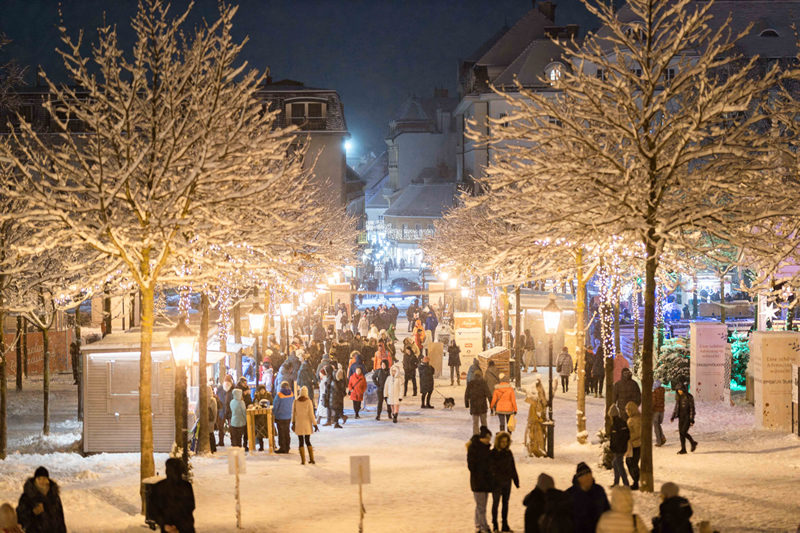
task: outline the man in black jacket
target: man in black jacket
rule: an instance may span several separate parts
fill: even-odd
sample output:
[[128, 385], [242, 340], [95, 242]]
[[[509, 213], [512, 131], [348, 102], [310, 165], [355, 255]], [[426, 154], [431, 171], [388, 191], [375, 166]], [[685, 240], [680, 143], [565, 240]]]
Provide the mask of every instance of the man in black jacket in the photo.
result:
[[[374, 371], [372, 379], [377, 388], [377, 413], [376, 420], [380, 420], [384, 402], [387, 400], [384, 397], [384, 386], [386, 381], [389, 376], [389, 364], [387, 360], [382, 360], [380, 368]], [[391, 420], [391, 409], [386, 401], [387, 412], [390, 416]]]
[[697, 443], [688, 432], [690, 428], [695, 423], [695, 405], [693, 396], [686, 391], [685, 385], [681, 383], [677, 386], [675, 406], [670, 422], [678, 418], [679, 422], [679, 432], [681, 448], [678, 454], [686, 454], [686, 440], [688, 439], [691, 445], [691, 452], [696, 451]]
[[183, 479], [184, 471], [184, 466], [181, 460], [177, 458], [169, 458], [166, 462], [166, 479], [160, 481], [154, 485], [147, 505], [151, 511], [151, 515], [164, 533], [195, 533], [193, 513], [195, 507], [195, 501], [191, 483]]
[[663, 484], [660, 491], [663, 502], [660, 504], [658, 517], [653, 518], [653, 533], [690, 533], [693, 531], [690, 519], [693, 513], [691, 506], [686, 498], [679, 496], [679, 487], [674, 483], [668, 482]]
[[17, 508], [18, 521], [27, 533], [66, 533], [66, 529], [63, 510], [58, 485], [49, 478], [49, 473], [45, 467], [40, 466], [35, 472], [34, 476], [26, 481]]
[[467, 445], [467, 458], [470, 475], [470, 483], [476, 504], [474, 521], [476, 530], [482, 533], [489, 533], [490, 531], [486, 517], [486, 508], [489, 494], [492, 490], [491, 459], [490, 443], [492, 432], [484, 425], [480, 429], [479, 433], [471, 438]]
[[546, 496], [548, 491], [555, 488], [554, 481], [552, 477], [544, 473], [540, 473], [536, 486], [524, 499], [522, 504], [526, 507], [525, 516], [525, 533], [540, 533], [539, 520], [545, 514], [546, 506]]
[[641, 390], [638, 384], [633, 379], [631, 370], [628, 368], [623, 368], [621, 374], [621, 379], [614, 384], [614, 402], [620, 411], [620, 415], [623, 421], [627, 421], [628, 417], [626, 407], [629, 402], [634, 402], [637, 406], [641, 406]]
[[594, 481], [591, 469], [586, 463], [582, 462], [577, 465], [576, 473], [573, 479], [573, 486], [565, 491], [571, 499], [572, 507], [572, 519], [575, 533], [594, 533], [601, 514], [611, 509], [604, 489]]
[[469, 408], [473, 419], [473, 434], [477, 436], [480, 427], [486, 426], [487, 412], [492, 399], [492, 394], [483, 378], [481, 371], [478, 368], [474, 373], [471, 381], [468, 382], [465, 392], [465, 407]]

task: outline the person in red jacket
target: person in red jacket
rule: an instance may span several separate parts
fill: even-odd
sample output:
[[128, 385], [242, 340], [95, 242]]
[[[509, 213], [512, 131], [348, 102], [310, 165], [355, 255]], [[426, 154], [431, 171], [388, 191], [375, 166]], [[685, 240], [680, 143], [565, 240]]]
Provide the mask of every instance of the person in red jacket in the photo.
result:
[[504, 373], [500, 373], [500, 383], [495, 387], [491, 402], [491, 408], [497, 413], [499, 420], [501, 432], [506, 430], [506, 423], [512, 414], [516, 415], [517, 409], [517, 405], [515, 392]]
[[652, 402], [653, 416], [653, 426], [655, 433], [655, 446], [659, 447], [666, 443], [666, 439], [662, 430], [661, 425], [663, 422], [665, 407], [665, 390], [660, 380], [655, 379], [653, 386], [653, 398]]
[[356, 419], [360, 418], [359, 413], [364, 396], [367, 387], [367, 383], [360, 367], [357, 367], [355, 373], [350, 378], [348, 385], [348, 389], [350, 398], [353, 402], [353, 407]]

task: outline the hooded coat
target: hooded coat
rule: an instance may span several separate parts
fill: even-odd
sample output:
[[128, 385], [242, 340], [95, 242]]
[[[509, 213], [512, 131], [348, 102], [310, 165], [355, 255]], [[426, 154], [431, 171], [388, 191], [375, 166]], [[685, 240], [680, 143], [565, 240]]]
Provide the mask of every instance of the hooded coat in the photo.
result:
[[467, 383], [469, 383], [473, 378], [474, 374], [476, 370], [480, 370], [480, 366], [479, 362], [477, 358], [474, 358], [473, 361], [472, 365], [469, 367], [467, 375]]
[[682, 395], [676, 392], [675, 397], [675, 404], [671, 420], [678, 418], [681, 422], [688, 421], [688, 423], [693, 424], [695, 420], [695, 405], [693, 396], [684, 390], [686, 388], [681, 385], [677, 389], [683, 391]]
[[472, 492], [492, 492], [493, 488], [492, 467], [491, 452], [490, 445], [482, 443], [479, 435], [473, 435], [467, 444], [467, 460], [470, 473], [470, 484]]
[[599, 379], [605, 376], [605, 358], [601, 347], [597, 351], [594, 356], [593, 364], [591, 374], [593, 379]]
[[653, 519], [653, 533], [692, 533], [693, 529], [690, 520], [693, 513], [691, 506], [686, 498], [679, 496], [674, 496], [664, 500], [660, 505], [659, 510], [659, 516]]
[[491, 393], [495, 390], [495, 388], [500, 382], [499, 374], [496, 366], [493, 361], [490, 361], [485, 373], [484, 374], [484, 379]]
[[637, 406], [641, 404], [641, 391], [639, 386], [633, 379], [631, 371], [626, 368], [622, 370], [621, 379], [614, 384], [614, 402], [620, 410], [623, 419], [627, 419], [626, 407], [629, 402], [634, 402]]
[[274, 401], [273, 414], [275, 420], [290, 420], [292, 417], [294, 398], [293, 392], [290, 388], [287, 394], [280, 389]]
[[497, 385], [492, 396], [491, 407], [499, 414], [512, 414], [517, 412], [517, 408], [516, 395], [514, 390], [508, 382], [504, 381]]
[[366, 338], [369, 332], [369, 322], [366, 313], [362, 315], [358, 324], [358, 329], [361, 336]]
[[405, 376], [402, 367], [398, 362], [391, 367], [389, 376], [386, 380], [384, 386], [384, 397], [390, 405], [398, 405], [400, 402], [404, 384]]
[[191, 483], [183, 479], [180, 473], [173, 472], [167, 469], [167, 478], [158, 482], [154, 485], [148, 501], [149, 508], [156, 523], [160, 526], [163, 533], [165, 525], [172, 525], [177, 527], [180, 533], [195, 533], [193, 514], [195, 507], [195, 501]]
[[373, 370], [372, 380], [380, 394], [382, 397], [384, 390], [385, 384], [389, 376], [389, 366], [388, 362], [384, 366], [383, 362], [380, 367], [374, 371]]
[[629, 402], [626, 406], [626, 412], [628, 416], [627, 425], [629, 430], [631, 447], [636, 448], [640, 448], [642, 443], [641, 440], [642, 426], [641, 415], [637, 405], [633, 402]]
[[569, 377], [573, 370], [573, 363], [572, 358], [568, 351], [562, 351], [559, 355], [556, 362], [556, 370], [560, 376], [565, 377]]
[[[35, 478], [31, 477], [25, 483], [23, 487], [23, 493], [20, 498], [17, 509], [17, 515], [18, 521], [26, 533], [66, 533], [64, 514], [58, 485], [50, 479], [50, 489], [46, 495], [39, 491], [35, 484]], [[43, 507], [43, 512], [37, 515], [34, 510], [40, 503]]]
[[419, 362], [418, 369], [420, 381], [419, 385], [421, 394], [432, 393], [434, 388], [434, 368], [429, 363], [423, 362]]
[[327, 412], [327, 393], [330, 382], [327, 375], [320, 377], [319, 386], [319, 396], [317, 408], [317, 416], [321, 417], [326, 416]]
[[461, 366], [460, 353], [460, 349], [457, 345], [451, 344], [448, 347], [448, 366], [457, 368]]
[[[510, 487], [512, 482], [519, 489], [519, 479], [515, 464], [514, 456], [510, 449], [511, 438], [509, 434], [505, 432], [498, 432], [495, 437], [494, 447], [491, 451], [491, 465], [493, 480], [493, 488], [497, 489], [506, 487]], [[502, 449], [500, 447], [501, 439], [508, 439], [508, 446]]]
[[480, 372], [478, 370], [473, 376], [472, 381], [468, 382], [465, 393], [465, 407], [470, 408], [470, 413], [472, 416], [486, 414], [488, 410], [488, 406], [492, 399], [492, 395]]
[[610, 436], [610, 450], [614, 453], [619, 453], [623, 454], [627, 452], [628, 444], [630, 437], [630, 431], [627, 423], [619, 417], [619, 410], [616, 405], [612, 405], [609, 410], [609, 415], [612, 419], [612, 422]]
[[340, 380], [334, 377], [329, 386], [327, 391], [328, 397], [328, 406], [333, 410], [343, 411], [344, 407], [344, 399], [346, 395], [346, 384], [344, 378]]
[[303, 361], [300, 367], [297, 383], [299, 388], [306, 387], [309, 399], [313, 405], [314, 402], [314, 388], [317, 383], [316, 377], [311, 367], [309, 359]]
[[631, 490], [628, 487], [616, 486], [611, 489], [611, 509], [603, 514], [597, 524], [596, 533], [649, 533], [649, 530], [644, 521], [641, 517], [633, 513], [634, 502]]
[[232, 414], [230, 423], [231, 427], [242, 427], [246, 426], [246, 407], [243, 398], [242, 389], [237, 388], [233, 390], [233, 398], [230, 403], [231, 411]]
[[403, 356], [403, 360], [402, 365], [405, 375], [413, 376], [414, 372], [415, 372], [419, 362], [417, 357], [415, 356], [413, 352], [407, 349], [404, 349]]
[[301, 436], [313, 434], [313, 429], [316, 424], [315, 414], [312, 400], [308, 397], [308, 389], [303, 387], [297, 400], [292, 403], [292, 414], [291, 419], [295, 434]]
[[356, 368], [361, 368], [362, 372], [362, 375], [366, 375], [367, 371], [366, 367], [363, 362], [363, 358], [361, 354], [357, 352], [353, 352], [356, 354], [353, 363], [349, 367], [348, 374], [348, 378], [352, 377], [356, 372]]
[[572, 498], [572, 519], [575, 533], [595, 531], [597, 523], [601, 515], [610, 509], [609, 503], [604, 490], [601, 486], [594, 482], [588, 491], [583, 491], [575, 475], [573, 478], [573, 485], [565, 492]]
[[366, 376], [363, 373], [359, 374], [356, 372], [351, 375], [348, 384], [348, 388], [350, 391], [350, 399], [353, 401], [363, 401], [367, 386]]
[[[229, 375], [226, 375], [221, 386], [217, 386], [217, 395], [223, 406], [222, 418], [230, 420], [231, 416], [230, 401], [233, 397], [232, 392], [234, 385], [232, 379]], [[226, 385], [228, 385], [228, 389], [226, 390]]]
[[279, 370], [275, 382], [275, 389], [272, 396], [277, 396], [281, 385], [285, 380], [289, 385], [290, 390], [294, 390], [294, 371], [292, 361], [287, 359], [282, 365]]

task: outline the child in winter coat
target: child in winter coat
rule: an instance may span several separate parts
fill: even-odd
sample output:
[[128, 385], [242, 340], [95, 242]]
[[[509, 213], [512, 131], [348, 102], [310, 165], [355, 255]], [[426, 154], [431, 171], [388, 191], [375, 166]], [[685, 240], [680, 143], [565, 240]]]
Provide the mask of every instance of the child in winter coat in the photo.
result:
[[315, 464], [314, 455], [314, 451], [310, 439], [312, 432], [319, 432], [314, 413], [313, 402], [309, 397], [307, 386], [303, 386], [300, 391], [297, 399], [292, 405], [292, 409], [291, 428], [298, 437], [298, 440], [302, 465], [306, 464], [305, 446], [308, 448], [309, 460], [309, 464]]
[[230, 425], [231, 433], [231, 445], [237, 447], [242, 447], [244, 433], [246, 429], [246, 409], [243, 397], [243, 392], [239, 387], [233, 390], [233, 397], [230, 402], [231, 412], [232, 413]]
[[391, 408], [391, 414], [393, 422], [397, 423], [401, 398], [401, 394], [404, 382], [404, 375], [402, 366], [397, 362], [390, 368], [390, 375], [384, 385], [384, 397]]
[[509, 383], [507, 378], [503, 372], [499, 376], [500, 382], [495, 388], [490, 405], [492, 409], [497, 413], [499, 420], [501, 432], [505, 431], [507, 422], [512, 414], [516, 416], [517, 410], [516, 396], [514, 390]]
[[624, 457], [628, 449], [628, 445], [630, 434], [627, 423], [621, 419], [618, 407], [612, 404], [608, 413], [612, 420], [610, 439], [610, 450], [615, 455], [612, 463], [614, 472], [614, 486], [618, 485], [621, 479], [625, 486], [630, 486], [625, 469], [624, 461]]
[[360, 418], [359, 413], [361, 409], [361, 406], [367, 386], [366, 380], [361, 367], [356, 367], [355, 370], [348, 383], [348, 389], [350, 397], [353, 403], [353, 407], [356, 419]]
[[611, 490], [611, 509], [602, 514], [596, 528], [596, 533], [649, 533], [649, 530], [640, 516], [633, 513], [633, 498], [630, 487], [625, 486], [614, 486]]
[[498, 521], [497, 517], [499, 504], [502, 499], [502, 532], [511, 532], [508, 523], [508, 506], [512, 481], [519, 490], [519, 480], [513, 454], [510, 450], [511, 439], [509, 434], [501, 431], [496, 434], [494, 446], [491, 452], [491, 465], [493, 477], [493, 494], [492, 514], [494, 531], [498, 531]]

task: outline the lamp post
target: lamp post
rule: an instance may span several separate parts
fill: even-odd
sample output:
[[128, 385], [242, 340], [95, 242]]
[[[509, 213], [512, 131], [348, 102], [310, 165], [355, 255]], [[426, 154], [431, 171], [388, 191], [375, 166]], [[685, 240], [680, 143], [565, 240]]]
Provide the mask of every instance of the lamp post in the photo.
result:
[[255, 338], [254, 353], [254, 357], [256, 365], [256, 376], [255, 378], [256, 390], [258, 389], [261, 360], [261, 357], [259, 347], [259, 338], [263, 330], [266, 313], [256, 302], [253, 307], [249, 312], [249, 317], [250, 329]]
[[486, 312], [491, 306], [491, 296], [487, 294], [488, 295], [482, 295], [478, 298], [482, 316], [482, 343], [483, 351], [487, 350], [486, 333], [485, 329], [486, 327]]
[[456, 301], [456, 290], [458, 287], [458, 278], [453, 278], [449, 280], [449, 288], [451, 289], [452, 295], [451, 318], [452, 325], [454, 326], [455, 303]]
[[547, 452], [549, 458], [554, 458], [554, 432], [553, 409], [552, 403], [553, 399], [553, 338], [558, 329], [562, 311], [555, 302], [555, 294], [551, 293], [549, 296], [549, 302], [542, 311], [545, 331], [549, 339], [549, 383], [548, 406], [548, 411]]
[[303, 300], [307, 307], [307, 313], [309, 333], [309, 344], [311, 339], [311, 333], [313, 329], [312, 325], [311, 316], [311, 305], [315, 299], [315, 295], [312, 291], [308, 291], [303, 294]]
[[280, 311], [282, 316], [284, 320], [284, 330], [281, 335], [285, 338], [284, 345], [285, 354], [289, 355], [288, 354], [288, 349], [289, 345], [288, 338], [288, 321], [289, 321], [292, 309], [292, 303], [289, 299], [284, 299], [279, 305]]
[[187, 367], [191, 363], [197, 340], [196, 336], [187, 325], [185, 316], [181, 316], [177, 326], [169, 333], [168, 338], [173, 357], [176, 367], [176, 372], [182, 372], [182, 379], [177, 380], [180, 387], [177, 393], [183, 402], [182, 425], [182, 461], [187, 472], [188, 470], [188, 395], [187, 393], [188, 385]]
[[461, 306], [463, 311], [469, 311], [469, 304], [468, 300], [470, 291], [469, 287], [462, 287], [461, 290], [462, 305]]

